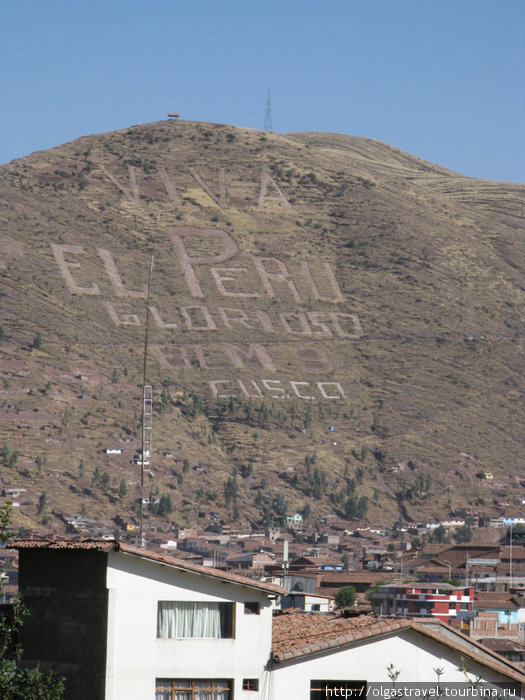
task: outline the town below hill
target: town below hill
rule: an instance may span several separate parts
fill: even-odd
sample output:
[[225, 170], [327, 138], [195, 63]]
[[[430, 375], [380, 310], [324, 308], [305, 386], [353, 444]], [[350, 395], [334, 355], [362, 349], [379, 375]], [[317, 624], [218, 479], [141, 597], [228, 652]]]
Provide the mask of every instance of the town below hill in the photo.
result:
[[[382, 616], [434, 620], [448, 624], [512, 662], [525, 672], [525, 522], [512, 522], [512, 528], [500, 519], [493, 519], [479, 526], [460, 521], [422, 524], [416, 528], [388, 532], [368, 527], [348, 531], [327, 519], [324, 529], [305, 528], [300, 518], [295, 518], [287, 530], [272, 529], [263, 533], [242, 533], [219, 523], [211, 524], [203, 531], [191, 527], [181, 528], [172, 533], [149, 533], [146, 553], [191, 567], [206, 567], [213, 571], [231, 573], [279, 586], [286, 591], [276, 602], [276, 612], [328, 613], [340, 608], [347, 618], [374, 613]], [[17, 550], [3, 549], [0, 559], [4, 571], [3, 603], [13, 600], [18, 590], [18, 554]], [[93, 531], [94, 538], [85, 540], [72, 536], [71, 545], [96, 542], [102, 533]], [[468, 534], [467, 527], [472, 536], [471, 541], [461, 542]], [[78, 521], [71, 521], [70, 527], [81, 526]]]

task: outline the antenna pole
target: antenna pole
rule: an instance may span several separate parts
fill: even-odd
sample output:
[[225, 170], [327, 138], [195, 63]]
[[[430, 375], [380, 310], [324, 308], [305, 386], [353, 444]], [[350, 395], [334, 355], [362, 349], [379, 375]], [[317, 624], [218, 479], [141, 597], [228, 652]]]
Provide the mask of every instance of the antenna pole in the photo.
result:
[[272, 123], [271, 100], [271, 96], [269, 90], [267, 96], [266, 117], [265, 115], [264, 131], [272, 132]]
[[[139, 544], [140, 548], [145, 546], [144, 537], [144, 480], [146, 455], [149, 465], [149, 469], [151, 474], [151, 464], [152, 456], [151, 439], [152, 427], [151, 423], [152, 413], [152, 386], [146, 384], [147, 376], [147, 357], [151, 291], [156, 243], [156, 239], [160, 216], [159, 212], [157, 219], [157, 229], [155, 234], [151, 256], [148, 283], [144, 342], [143, 365], [142, 398], [142, 433], [140, 463], [141, 470], [140, 489], [140, 513]], [[146, 451], [146, 444], [148, 448]]]

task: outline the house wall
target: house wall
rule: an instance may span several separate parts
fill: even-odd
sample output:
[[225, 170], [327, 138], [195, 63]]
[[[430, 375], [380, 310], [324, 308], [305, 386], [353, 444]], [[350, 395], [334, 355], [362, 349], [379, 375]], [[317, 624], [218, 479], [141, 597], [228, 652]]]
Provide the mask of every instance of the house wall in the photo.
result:
[[501, 613], [494, 611], [479, 610], [478, 615], [471, 620], [470, 629], [470, 637], [477, 639], [483, 637], [505, 637], [518, 639], [520, 631], [516, 613], [516, 622], [502, 620]]
[[66, 677], [66, 698], [102, 700], [105, 696], [106, 630], [107, 591], [106, 586], [106, 554], [89, 551], [31, 550], [20, 550], [19, 578], [20, 592], [30, 613], [25, 619], [21, 631], [21, 644], [24, 652], [23, 663], [31, 668], [40, 665], [41, 671], [53, 670]]
[[[106, 700], [141, 700], [154, 697], [155, 678], [199, 678], [234, 679], [235, 699], [260, 697], [256, 693], [242, 690], [242, 678], [259, 678], [260, 688], [268, 686], [265, 668], [270, 656], [271, 644], [271, 609], [268, 594], [201, 575], [177, 571], [154, 562], [149, 562], [121, 552], [108, 554], [107, 584], [109, 589], [108, 610], [108, 658], [106, 680]], [[235, 639], [157, 639], [157, 604], [159, 600], [186, 601], [233, 601], [235, 605]], [[244, 614], [244, 602], [260, 602], [260, 615]]]
[[[398, 679], [398, 685], [408, 682], [434, 682], [438, 679], [433, 669], [439, 667], [444, 669], [442, 682], [465, 682], [465, 677], [458, 667], [461, 662], [461, 653], [450, 649], [413, 631], [409, 630], [400, 634], [354, 645], [338, 652], [306, 657], [303, 662], [290, 662], [274, 665], [272, 675], [273, 695], [267, 696], [276, 700], [291, 698], [295, 700], [308, 700], [311, 680], [349, 680], [391, 683], [386, 667], [391, 664], [401, 672]], [[481, 675], [482, 680], [490, 681], [502, 680], [501, 675], [473, 663], [469, 665], [470, 677]]]

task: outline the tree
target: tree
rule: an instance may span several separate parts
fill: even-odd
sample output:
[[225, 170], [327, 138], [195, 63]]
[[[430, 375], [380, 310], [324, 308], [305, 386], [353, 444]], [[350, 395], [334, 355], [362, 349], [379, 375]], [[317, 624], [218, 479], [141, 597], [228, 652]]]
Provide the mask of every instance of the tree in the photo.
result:
[[201, 397], [193, 391], [190, 396], [192, 402], [191, 413], [193, 418], [196, 418], [202, 411], [203, 406]]
[[358, 511], [358, 504], [355, 496], [350, 496], [347, 500], [344, 507], [347, 520], [352, 520], [356, 518]]
[[163, 388], [161, 395], [161, 400], [160, 411], [163, 412], [167, 410], [171, 406], [172, 400], [170, 393], [167, 388]]
[[354, 586], [348, 585], [341, 588], [335, 596], [334, 600], [335, 602], [336, 608], [340, 608], [354, 606], [357, 600], [356, 591]]
[[308, 404], [305, 413], [303, 424], [305, 429], [311, 427], [313, 420], [312, 410], [310, 404]]
[[265, 426], [268, 421], [270, 413], [269, 407], [263, 401], [259, 409], [257, 420], [259, 426]]
[[165, 516], [171, 514], [173, 510], [173, 505], [172, 500], [170, 494], [165, 494], [160, 497], [159, 504], [159, 516]]
[[0, 455], [2, 457], [3, 461], [6, 466], [8, 465], [10, 453], [10, 449], [8, 445], [4, 444], [1, 450]]
[[39, 516], [43, 515], [46, 509], [47, 503], [47, 495], [46, 491], [43, 491], [40, 496], [39, 499], [37, 509], [37, 515]]
[[125, 479], [123, 478], [120, 483], [119, 490], [119, 497], [122, 498], [127, 494], [127, 487]]
[[414, 550], [418, 550], [422, 548], [422, 542], [420, 538], [416, 536], [411, 541], [411, 548]]
[[429, 542], [441, 544], [450, 542], [450, 538], [447, 536], [445, 528], [441, 524], [436, 528], [435, 528], [429, 538]]
[[32, 344], [32, 348], [37, 349], [41, 349], [42, 345], [42, 337], [40, 333], [38, 333], [33, 340]]
[[223, 485], [224, 489], [225, 506], [228, 508], [233, 498], [237, 497], [238, 487], [236, 473], [234, 473], [232, 477], [230, 477], [225, 481]]
[[453, 535], [455, 542], [459, 544], [462, 543], [467, 543], [471, 541], [472, 537], [472, 533], [471, 529], [469, 525], [465, 524], [457, 528]]
[[323, 470], [316, 466], [314, 470], [313, 479], [313, 497], [316, 499], [320, 499], [324, 492], [326, 487], [326, 476]]
[[0, 341], [2, 341], [5, 337], [5, 332], [2, 326], [0, 326]]
[[[40, 700], [61, 700], [64, 695], [64, 679], [52, 673], [44, 674], [37, 668], [21, 668], [22, 649], [18, 641], [19, 634], [24, 618], [29, 612], [23, 603], [22, 599], [18, 597], [10, 612], [4, 612], [0, 614], [0, 697], [4, 700], [19, 700], [23, 699]], [[7, 504], [0, 509], [0, 539], [3, 543], [14, 535], [9, 529], [11, 518], [11, 505]]]
[[232, 505], [232, 519], [236, 522], [239, 518], [239, 512], [237, 500], [237, 496], [235, 495], [234, 494]]
[[288, 512], [289, 503], [282, 492], [278, 492], [273, 502], [273, 508], [276, 514], [283, 520], [286, 516], [287, 510]]
[[357, 507], [358, 511], [358, 516], [362, 518], [366, 517], [368, 506], [367, 498], [365, 496], [361, 496], [359, 500]]
[[101, 474], [99, 466], [96, 466], [92, 479], [92, 486], [94, 486], [98, 484], [101, 478]]

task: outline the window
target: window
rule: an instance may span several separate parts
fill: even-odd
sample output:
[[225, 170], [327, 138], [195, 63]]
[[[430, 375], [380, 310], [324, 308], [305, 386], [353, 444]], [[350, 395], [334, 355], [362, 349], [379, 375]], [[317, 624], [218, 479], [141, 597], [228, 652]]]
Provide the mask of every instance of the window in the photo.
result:
[[252, 614], [259, 615], [260, 613], [260, 604], [257, 602], [245, 602], [244, 605], [244, 613], [247, 614]]
[[259, 680], [257, 679], [243, 679], [243, 684], [242, 686], [243, 690], [254, 691], [258, 691], [259, 689]]
[[319, 612], [321, 607], [320, 604], [312, 604], [311, 607], [311, 611], [314, 612]]
[[157, 619], [157, 638], [233, 638], [233, 603], [211, 602], [199, 602], [159, 601]]
[[[343, 680], [339, 681], [329, 680], [312, 680], [310, 684], [310, 700], [325, 700], [332, 697], [352, 697], [365, 699], [367, 696], [367, 681], [355, 681]], [[346, 693], [345, 690], [354, 690], [352, 695]]]
[[182, 679], [157, 679], [155, 700], [231, 700], [232, 696], [232, 681], [228, 680], [224, 680], [204, 679], [200, 680]]

